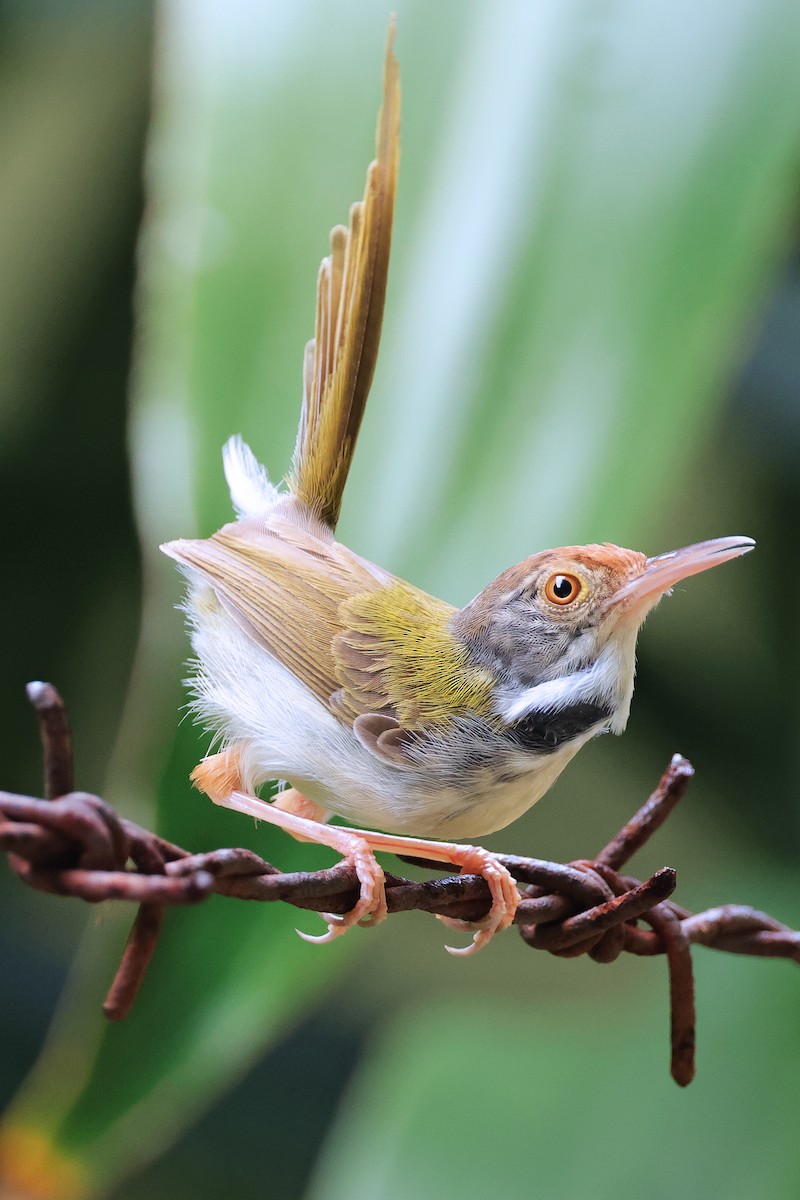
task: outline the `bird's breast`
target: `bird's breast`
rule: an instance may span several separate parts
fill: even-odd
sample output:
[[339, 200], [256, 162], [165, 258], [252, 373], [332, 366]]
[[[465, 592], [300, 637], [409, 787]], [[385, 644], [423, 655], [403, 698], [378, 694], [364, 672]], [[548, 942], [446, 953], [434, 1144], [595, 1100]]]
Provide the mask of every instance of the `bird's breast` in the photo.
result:
[[473, 719], [453, 722], [447, 730], [427, 732], [411, 752], [419, 771], [418, 779], [425, 782], [425, 808], [431, 822], [427, 835], [444, 838], [476, 838], [503, 828], [524, 813], [546, 793], [578, 750], [608, 724], [611, 712], [604, 704], [581, 702], [551, 713], [531, 712], [518, 721], [504, 727]]
[[427, 836], [445, 839], [477, 839], [506, 827], [532, 807], [550, 788], [582, 744], [574, 741], [544, 755], [520, 754], [499, 757], [492, 765], [475, 766], [468, 760], [463, 764], [457, 780], [446, 781], [437, 775], [429, 776], [424, 803], [426, 819], [429, 825]]

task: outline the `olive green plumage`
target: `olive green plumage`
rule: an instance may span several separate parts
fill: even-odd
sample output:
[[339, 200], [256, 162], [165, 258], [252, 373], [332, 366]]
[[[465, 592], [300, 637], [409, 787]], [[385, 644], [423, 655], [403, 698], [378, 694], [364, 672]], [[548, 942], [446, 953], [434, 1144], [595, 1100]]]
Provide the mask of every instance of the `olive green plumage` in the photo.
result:
[[346, 630], [335, 638], [332, 649], [343, 688], [340, 710], [354, 717], [362, 713], [379, 712], [395, 718], [407, 730], [443, 723], [461, 714], [489, 715], [494, 681], [489, 673], [469, 663], [466, 647], [450, 631], [449, 624], [455, 608], [399, 580], [377, 591], [355, 596], [341, 604], [340, 617]]

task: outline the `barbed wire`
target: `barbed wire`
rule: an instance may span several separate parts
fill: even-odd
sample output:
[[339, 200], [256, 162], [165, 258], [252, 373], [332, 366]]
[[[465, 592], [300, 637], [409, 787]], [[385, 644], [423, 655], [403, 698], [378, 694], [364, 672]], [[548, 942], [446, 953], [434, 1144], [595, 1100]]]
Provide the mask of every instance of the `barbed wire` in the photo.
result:
[[[0, 846], [20, 880], [39, 890], [94, 903], [118, 899], [140, 905], [123, 956], [102, 1010], [110, 1020], [120, 1020], [130, 1012], [152, 958], [168, 906], [199, 903], [213, 893], [245, 900], [283, 901], [297, 907], [329, 913], [347, 913], [358, 900], [359, 883], [353, 868], [345, 863], [320, 871], [285, 873], [247, 848], [226, 848], [195, 855], [124, 818], [98, 796], [74, 790], [72, 740], [64, 704], [53, 685], [33, 682], [26, 690], [38, 717], [44, 760], [44, 799], [0, 791]], [[512, 855], [497, 855], [518, 882], [522, 898], [514, 921], [526, 945], [566, 958], [587, 954], [596, 962], [611, 963], [624, 951], [640, 956], [666, 955], [669, 970], [671, 1017], [671, 1075], [681, 1087], [689, 1083], [695, 1074], [695, 1003], [691, 949], [692, 943], [740, 954], [800, 961], [800, 935], [763, 912], [730, 903], [695, 915], [669, 899], [676, 887], [676, 871], [665, 866], [643, 882], [620, 871], [660, 827], [684, 795], [695, 770], [685, 758], [675, 754], [651, 797], [595, 858], [563, 864]], [[386, 894], [389, 914], [416, 909], [472, 922], [486, 915], [491, 904], [488, 886], [482, 877], [468, 874], [420, 881], [386, 873]], [[443, 864], [408, 858], [414, 864], [442, 872]]]

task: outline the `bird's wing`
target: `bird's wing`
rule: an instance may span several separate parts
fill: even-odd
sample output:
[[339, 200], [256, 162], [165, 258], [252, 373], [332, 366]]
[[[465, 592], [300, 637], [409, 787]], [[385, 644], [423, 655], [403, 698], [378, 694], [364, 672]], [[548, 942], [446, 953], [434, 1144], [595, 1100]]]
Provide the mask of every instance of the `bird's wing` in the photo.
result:
[[161, 548], [182, 565], [192, 568], [209, 583], [226, 610], [251, 637], [298, 677], [326, 706], [339, 686], [331, 643], [341, 630], [339, 610], [344, 601], [364, 591], [379, 588], [391, 577], [337, 543], [323, 541], [290, 520], [270, 522], [269, 527], [254, 528], [249, 521], [229, 524], [206, 540], [177, 540]]
[[331, 698], [335, 713], [351, 723], [359, 740], [378, 757], [396, 766], [407, 766], [413, 759], [408, 754], [422, 733], [443, 726], [459, 715], [488, 715], [491, 711], [492, 681], [488, 674], [469, 662], [466, 648], [450, 631], [450, 620], [456, 609], [396, 578], [380, 589], [355, 595], [343, 603], [338, 614], [343, 627], [333, 640], [332, 648], [339, 689]]
[[489, 712], [492, 684], [485, 672], [469, 664], [465, 648], [448, 629], [453, 607], [388, 574], [336, 542], [325, 542], [290, 521], [275, 521], [257, 530], [245, 522], [230, 524], [206, 540], [181, 540], [163, 547], [170, 556], [202, 575], [243, 630], [299, 678], [337, 719], [350, 726], [371, 751], [400, 765], [409, 737], [460, 714]]
[[289, 484], [290, 489], [316, 517], [331, 529], [336, 527], [345, 483], [377, 359], [387, 278], [399, 154], [399, 115], [400, 101], [398, 66], [393, 52], [394, 22], [390, 24], [384, 69], [382, 106], [378, 118], [375, 159], [369, 166], [364, 199], [351, 206], [349, 228], [337, 225], [330, 234], [331, 253], [321, 263], [318, 277], [315, 337], [306, 345], [303, 370], [304, 398]]
[[396, 719], [404, 729], [418, 729], [450, 719], [455, 713], [484, 711], [489, 676], [469, 663], [466, 648], [449, 629], [455, 608], [396, 578], [379, 590], [358, 594], [345, 601], [340, 609], [341, 632], [335, 637], [332, 648], [341, 690], [335, 702], [340, 711], [354, 718], [367, 713], [384, 712]]

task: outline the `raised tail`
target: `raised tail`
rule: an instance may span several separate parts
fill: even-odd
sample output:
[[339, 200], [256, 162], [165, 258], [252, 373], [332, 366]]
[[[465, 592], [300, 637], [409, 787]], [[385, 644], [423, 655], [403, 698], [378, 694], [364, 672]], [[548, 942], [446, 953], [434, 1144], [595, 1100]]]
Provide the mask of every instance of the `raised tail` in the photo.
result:
[[305, 347], [303, 378], [304, 397], [289, 483], [290, 491], [332, 530], [338, 521], [344, 488], [377, 359], [386, 288], [399, 154], [399, 121], [400, 99], [398, 64], [393, 52], [394, 19], [388, 32], [383, 79], [383, 103], [378, 118], [375, 159], [369, 166], [364, 198], [351, 207], [349, 229], [338, 225], [330, 232], [331, 254], [322, 260], [318, 276], [315, 336]]

